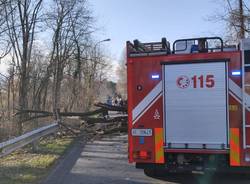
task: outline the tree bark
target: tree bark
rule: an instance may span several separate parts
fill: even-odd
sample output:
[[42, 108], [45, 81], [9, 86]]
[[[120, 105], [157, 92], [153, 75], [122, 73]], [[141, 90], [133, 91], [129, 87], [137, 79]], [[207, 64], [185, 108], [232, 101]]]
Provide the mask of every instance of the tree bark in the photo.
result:
[[244, 13], [243, 4], [243, 0], [239, 0], [239, 17], [240, 25], [239, 38], [241, 39], [245, 38], [245, 29], [246, 31], [245, 26], [245, 20]]

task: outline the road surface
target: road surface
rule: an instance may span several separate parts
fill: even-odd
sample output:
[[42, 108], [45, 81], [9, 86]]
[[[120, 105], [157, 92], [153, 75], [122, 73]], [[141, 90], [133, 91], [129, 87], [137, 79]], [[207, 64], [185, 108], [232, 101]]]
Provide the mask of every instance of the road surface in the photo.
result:
[[245, 179], [239, 176], [220, 175], [212, 177], [209, 177], [201, 175], [193, 175], [173, 174], [161, 179], [154, 179], [144, 175], [143, 170], [137, 169], [132, 164], [128, 164], [127, 159], [127, 135], [110, 135], [86, 144], [80, 142], [76, 144], [61, 162], [55, 168], [43, 184], [194, 184], [199, 183], [204, 184], [208, 183], [243, 184], [249, 184], [250, 180]]

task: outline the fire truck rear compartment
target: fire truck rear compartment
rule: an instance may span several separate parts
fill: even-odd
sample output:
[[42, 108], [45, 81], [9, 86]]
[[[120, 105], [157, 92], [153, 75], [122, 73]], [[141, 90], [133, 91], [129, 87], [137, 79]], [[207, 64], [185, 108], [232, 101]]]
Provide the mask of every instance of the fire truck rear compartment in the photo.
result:
[[179, 63], [173, 62], [163, 63], [164, 81], [164, 116], [165, 141], [166, 149], [196, 149], [219, 150], [224, 150], [228, 148], [228, 118], [227, 105], [228, 101], [227, 92], [227, 63], [225, 60], [219, 61], [213, 60], [215, 61], [201, 61], [183, 62]]

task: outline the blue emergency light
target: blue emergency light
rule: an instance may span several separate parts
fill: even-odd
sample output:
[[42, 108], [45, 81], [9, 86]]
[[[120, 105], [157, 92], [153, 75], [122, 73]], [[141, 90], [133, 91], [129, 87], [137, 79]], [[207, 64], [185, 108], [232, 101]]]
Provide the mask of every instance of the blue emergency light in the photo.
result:
[[153, 79], [159, 79], [160, 78], [159, 74], [154, 74], [150, 77]]
[[240, 76], [241, 75], [241, 71], [239, 70], [235, 71], [232, 71], [232, 75], [235, 76]]

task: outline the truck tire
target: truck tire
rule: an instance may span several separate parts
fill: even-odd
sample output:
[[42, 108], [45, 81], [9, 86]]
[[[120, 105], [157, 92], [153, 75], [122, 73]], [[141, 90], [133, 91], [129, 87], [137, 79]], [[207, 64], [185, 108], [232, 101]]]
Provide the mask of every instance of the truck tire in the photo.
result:
[[147, 176], [154, 178], [161, 177], [165, 176], [167, 173], [168, 172], [161, 169], [157, 169], [153, 168], [152, 169], [146, 168], [144, 170], [144, 174]]
[[144, 170], [144, 174], [147, 176], [152, 177], [156, 177], [156, 169], [151, 169], [145, 168]]

